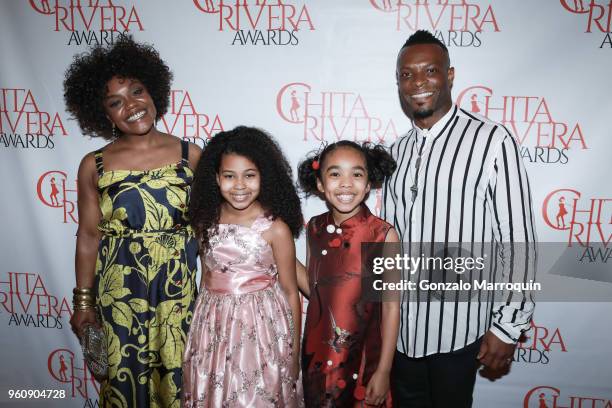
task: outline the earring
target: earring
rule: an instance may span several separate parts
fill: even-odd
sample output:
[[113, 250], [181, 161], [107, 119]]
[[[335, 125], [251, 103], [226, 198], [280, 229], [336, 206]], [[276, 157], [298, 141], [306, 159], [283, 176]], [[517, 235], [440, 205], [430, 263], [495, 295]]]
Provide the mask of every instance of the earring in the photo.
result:
[[116, 127], [114, 123], [112, 123], [112, 133], [113, 139], [116, 139], [117, 137]]

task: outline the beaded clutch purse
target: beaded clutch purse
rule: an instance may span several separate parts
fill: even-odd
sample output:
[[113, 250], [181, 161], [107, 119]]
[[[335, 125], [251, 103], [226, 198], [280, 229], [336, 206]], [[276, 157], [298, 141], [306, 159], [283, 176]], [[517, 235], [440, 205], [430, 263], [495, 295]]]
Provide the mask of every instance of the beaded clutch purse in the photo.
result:
[[108, 376], [108, 356], [105, 337], [103, 329], [91, 324], [87, 324], [83, 330], [81, 341], [82, 350], [88, 367], [96, 380], [101, 381], [105, 380]]

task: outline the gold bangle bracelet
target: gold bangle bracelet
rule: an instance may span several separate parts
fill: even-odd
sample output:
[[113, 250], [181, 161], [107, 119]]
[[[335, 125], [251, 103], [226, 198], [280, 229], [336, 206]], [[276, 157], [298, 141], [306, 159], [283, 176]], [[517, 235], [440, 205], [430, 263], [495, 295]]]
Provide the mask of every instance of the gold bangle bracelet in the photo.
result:
[[76, 311], [95, 311], [95, 308], [93, 307], [76, 307], [72, 309]]
[[90, 299], [73, 299], [73, 304], [82, 303], [95, 304], [95, 300], [92, 298]]
[[93, 303], [73, 303], [73, 307], [78, 308], [87, 307], [91, 307], [91, 308], [95, 307], [95, 304]]
[[73, 294], [89, 294], [93, 293], [93, 288], [83, 288], [75, 287], [73, 290]]
[[73, 299], [83, 299], [85, 300], [94, 299], [94, 296], [89, 294], [85, 295], [73, 295]]
[[73, 299], [73, 304], [79, 304], [83, 303], [88, 304], [95, 304], [95, 303], [94, 299], [75, 299], [74, 301]]
[[94, 305], [95, 303], [94, 299], [75, 299], [74, 301], [73, 299], [73, 304], [89, 304]]
[[72, 300], [72, 304], [76, 305], [79, 304], [88, 304], [92, 305], [96, 304], [95, 300], [92, 298], [88, 299], [74, 299]]
[[90, 303], [95, 303], [95, 299], [92, 297], [74, 297], [73, 299], [73, 303], [83, 302]]

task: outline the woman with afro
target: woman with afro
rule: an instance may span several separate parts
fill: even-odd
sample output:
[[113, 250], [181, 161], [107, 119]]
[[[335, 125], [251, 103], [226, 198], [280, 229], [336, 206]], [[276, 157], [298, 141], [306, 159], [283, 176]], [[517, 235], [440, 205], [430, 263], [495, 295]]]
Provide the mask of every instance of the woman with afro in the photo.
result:
[[77, 55], [65, 74], [64, 95], [67, 109], [74, 117], [85, 135], [104, 138], [110, 143], [82, 158], [78, 172], [78, 201], [79, 223], [76, 248], [76, 286], [74, 290], [74, 313], [70, 324], [79, 338], [88, 324], [102, 326], [108, 353], [108, 377], [101, 382], [100, 407], [179, 407], [182, 380], [181, 361], [196, 294], [195, 278], [198, 247], [187, 216], [193, 171], [201, 152], [198, 147], [155, 129], [156, 122], [167, 112], [172, 74], [153, 47], [134, 42], [130, 37], [124, 37], [112, 46], [94, 48], [86, 54]]

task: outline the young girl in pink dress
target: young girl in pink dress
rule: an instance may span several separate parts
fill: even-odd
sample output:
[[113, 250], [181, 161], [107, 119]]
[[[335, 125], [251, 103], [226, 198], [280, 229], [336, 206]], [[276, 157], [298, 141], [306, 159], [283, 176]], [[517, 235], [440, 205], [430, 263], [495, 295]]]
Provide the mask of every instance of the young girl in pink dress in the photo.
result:
[[279, 147], [268, 135], [255, 128], [239, 127], [231, 131], [222, 132], [212, 138], [203, 153], [195, 174], [190, 209], [191, 223], [201, 241], [202, 281], [185, 350], [183, 369], [183, 406], [188, 407], [294, 407], [301, 405], [301, 394], [296, 386], [299, 370], [301, 316], [295, 269], [295, 248], [293, 238], [298, 236], [303, 224], [299, 198], [292, 182], [290, 168]]

